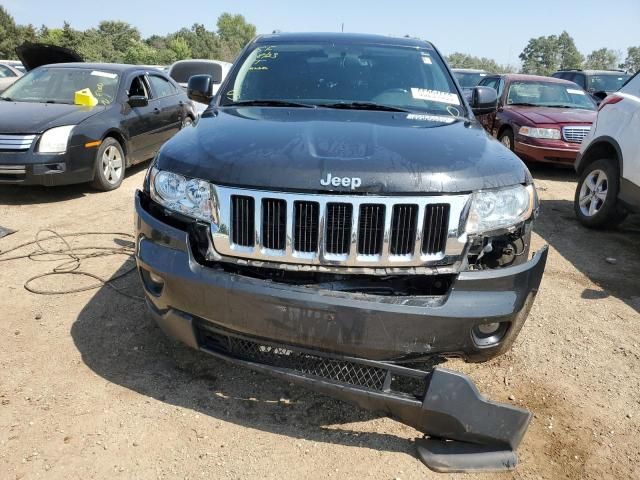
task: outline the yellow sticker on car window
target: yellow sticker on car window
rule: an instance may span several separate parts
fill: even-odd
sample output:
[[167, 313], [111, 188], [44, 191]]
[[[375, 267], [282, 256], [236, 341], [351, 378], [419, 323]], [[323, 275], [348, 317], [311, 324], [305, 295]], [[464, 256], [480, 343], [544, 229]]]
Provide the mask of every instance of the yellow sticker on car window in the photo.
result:
[[411, 88], [411, 93], [413, 98], [419, 100], [423, 100], [454, 105], [460, 105], [460, 99], [456, 94], [452, 93], [434, 90], [419, 88]]

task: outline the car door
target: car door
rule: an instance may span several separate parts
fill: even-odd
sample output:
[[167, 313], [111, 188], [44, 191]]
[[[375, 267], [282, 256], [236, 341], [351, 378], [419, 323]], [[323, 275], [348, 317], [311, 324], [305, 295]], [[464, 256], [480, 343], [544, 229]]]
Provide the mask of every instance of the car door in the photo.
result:
[[159, 100], [160, 113], [159, 118], [162, 124], [161, 131], [159, 135], [160, 143], [163, 143], [172, 137], [181, 127], [183, 116], [183, 104], [182, 97], [178, 95], [178, 91], [170, 81], [163, 77], [150, 72], [147, 76], [152, 89], [153, 96]]
[[[158, 119], [160, 111], [158, 99], [152, 98], [149, 85], [143, 72], [139, 72], [128, 78], [125, 94], [125, 102], [123, 106], [123, 127], [129, 138], [129, 147], [128, 158], [133, 163], [137, 163], [152, 157], [156, 151], [156, 145], [160, 142], [158, 138], [159, 121]], [[129, 97], [146, 97], [148, 104], [143, 106], [132, 106], [128, 103]]]
[[[483, 126], [490, 134], [494, 135], [494, 125], [496, 116], [495, 112], [483, 115], [479, 115], [477, 118]], [[500, 80], [501, 81], [500, 77], [486, 77], [480, 81], [478, 86], [484, 86], [489, 87], [495, 89], [497, 93], [499, 89]]]
[[1, 93], [18, 79], [18, 75], [9, 68], [3, 65], [0, 65], [0, 93]]
[[628, 122], [618, 122], [624, 125], [619, 138], [616, 139], [622, 149], [623, 163], [623, 167], [622, 176], [640, 188], [640, 142], [637, 141], [637, 136], [640, 129], [640, 74], [636, 74], [620, 91], [626, 98], [618, 104], [628, 112], [627, 118]]

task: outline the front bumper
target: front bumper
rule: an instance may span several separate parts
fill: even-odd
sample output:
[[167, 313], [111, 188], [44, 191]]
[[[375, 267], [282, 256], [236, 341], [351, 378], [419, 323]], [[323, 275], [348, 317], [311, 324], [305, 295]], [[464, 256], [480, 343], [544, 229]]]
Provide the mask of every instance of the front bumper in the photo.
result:
[[[517, 462], [515, 451], [527, 429], [531, 416], [529, 411], [485, 400], [466, 376], [439, 368], [426, 371], [407, 368], [397, 362], [441, 354], [463, 356], [471, 360], [484, 360], [501, 353], [510, 346], [522, 326], [539, 286], [547, 255], [546, 248], [537, 253], [531, 261], [517, 266], [496, 270], [460, 273], [447, 297], [439, 300], [426, 297], [388, 297], [324, 291], [255, 279], [200, 265], [194, 257], [187, 232], [164, 223], [145, 209], [138, 191], [135, 200], [137, 241], [136, 258], [150, 311], [165, 333], [194, 348], [239, 365], [276, 376], [399, 420], [423, 432], [430, 438], [417, 440], [419, 457], [431, 468], [438, 471], [500, 470], [514, 467]], [[471, 334], [474, 325], [508, 321], [509, 327], [501, 341], [487, 349], [476, 345]]]
[[515, 145], [515, 153], [522, 159], [529, 162], [551, 163], [560, 165], [573, 166], [580, 149], [580, 144], [575, 144], [559, 141], [554, 145], [549, 142], [544, 143], [541, 141], [538, 143], [534, 143], [535, 141], [528, 139], [526, 142], [516, 138]]
[[0, 184], [35, 185], [53, 186], [87, 182], [93, 180], [95, 157], [95, 149], [87, 149], [83, 147], [73, 147], [63, 154], [41, 154], [34, 152], [33, 147], [27, 152], [0, 152]]

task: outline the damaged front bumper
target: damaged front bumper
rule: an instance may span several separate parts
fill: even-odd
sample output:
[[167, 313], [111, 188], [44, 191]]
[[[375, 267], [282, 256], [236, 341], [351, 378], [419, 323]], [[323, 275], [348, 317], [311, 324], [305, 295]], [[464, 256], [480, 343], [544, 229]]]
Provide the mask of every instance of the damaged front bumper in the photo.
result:
[[[547, 255], [546, 247], [537, 253], [531, 261], [509, 268], [459, 274], [446, 298], [399, 298], [341, 292], [327, 292], [252, 278], [201, 265], [194, 257], [187, 232], [163, 222], [146, 210], [139, 192], [136, 196], [137, 261], [149, 308], [163, 330], [169, 335], [192, 347], [248, 368], [277, 376], [396, 419], [419, 430], [430, 438], [417, 441], [420, 458], [431, 468], [441, 471], [499, 470], [515, 466], [517, 449], [530, 420], [530, 413], [521, 409], [484, 400], [467, 376], [439, 368], [424, 371], [405, 367], [397, 363], [437, 355], [459, 355], [471, 360], [485, 360], [501, 353], [510, 346], [522, 326], [539, 286]], [[503, 337], [489, 346], [478, 344], [473, 335], [474, 327], [494, 323], [507, 324]]]

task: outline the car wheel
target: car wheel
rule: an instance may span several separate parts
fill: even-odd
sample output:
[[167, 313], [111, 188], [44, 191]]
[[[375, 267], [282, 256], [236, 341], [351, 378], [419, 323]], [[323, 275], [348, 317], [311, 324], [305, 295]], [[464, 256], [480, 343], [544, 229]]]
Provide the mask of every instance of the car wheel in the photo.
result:
[[122, 147], [118, 141], [111, 137], [107, 137], [101, 144], [97, 152], [96, 158], [94, 179], [91, 185], [95, 188], [102, 191], [108, 191], [113, 190], [119, 187], [123, 180], [126, 166], [125, 157]]
[[505, 129], [500, 135], [499, 137], [499, 141], [507, 148], [512, 151], [514, 151], [514, 135], [512, 130], [510, 129]]
[[192, 125], [193, 124], [193, 120], [190, 116], [186, 116], [183, 120], [181, 125], [181, 129], [184, 129]]
[[574, 201], [574, 210], [579, 221], [585, 226], [591, 228], [610, 228], [616, 226], [626, 218], [627, 212], [618, 202], [619, 183], [620, 179], [618, 168], [614, 161], [607, 159], [602, 159], [589, 164], [580, 176], [576, 190]]

